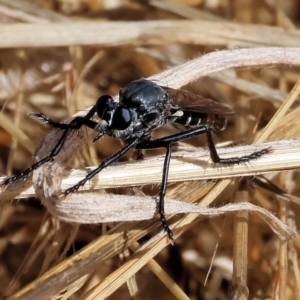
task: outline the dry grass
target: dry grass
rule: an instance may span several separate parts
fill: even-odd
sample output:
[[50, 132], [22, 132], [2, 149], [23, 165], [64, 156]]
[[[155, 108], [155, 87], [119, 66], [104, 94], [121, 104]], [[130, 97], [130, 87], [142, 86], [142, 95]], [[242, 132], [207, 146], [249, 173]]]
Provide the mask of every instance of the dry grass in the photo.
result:
[[[220, 146], [219, 153], [223, 156], [240, 156], [270, 146], [273, 152], [248, 164], [231, 167], [212, 166], [202, 137], [192, 140], [192, 145], [180, 144], [172, 156], [166, 205], [170, 224], [176, 236], [172, 247], [155, 215], [154, 197], [158, 192], [164, 158], [161, 151], [149, 151], [145, 160], [140, 162], [128, 161], [131, 155], [101, 173], [78, 193], [61, 200], [59, 196], [60, 191], [76, 183], [86, 174], [88, 166], [96, 166], [100, 160], [121, 148], [116, 141], [106, 137], [92, 146], [93, 133], [84, 129], [70, 136], [62, 151], [54, 160], [35, 171], [33, 177], [6, 187], [1, 191], [0, 246], [0, 299], [131, 299], [185, 299], [300, 299], [300, 283], [298, 268], [299, 239], [297, 235], [300, 191], [298, 187], [300, 159], [300, 124], [298, 103], [300, 54], [299, 1], [216, 1], [185, 0], [139, 1], [62, 0], [50, 1], [0, 0], [1, 35], [0, 78], [0, 121], [1, 173], [6, 176], [22, 171], [31, 165], [32, 154], [36, 160], [46, 156], [60, 136], [27, 115], [31, 112], [42, 112], [54, 120], [63, 121], [75, 114], [83, 115], [101, 94], [116, 95], [125, 84], [141, 77], [149, 77], [159, 83], [176, 88], [182, 87], [232, 106], [236, 112], [235, 118], [230, 119], [227, 130], [215, 136], [217, 142], [232, 142]], [[167, 126], [154, 133], [156, 137], [175, 132]]]

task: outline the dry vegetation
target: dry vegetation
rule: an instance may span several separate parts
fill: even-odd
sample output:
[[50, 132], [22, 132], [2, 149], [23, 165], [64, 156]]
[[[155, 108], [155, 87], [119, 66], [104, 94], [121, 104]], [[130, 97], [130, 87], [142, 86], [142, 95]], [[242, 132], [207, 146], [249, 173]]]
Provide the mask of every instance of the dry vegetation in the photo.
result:
[[[270, 146], [273, 152], [248, 164], [236, 166], [212, 166], [203, 137], [178, 145], [172, 156], [166, 206], [175, 236], [174, 246], [161, 231], [161, 225], [155, 215], [155, 197], [158, 193], [164, 157], [162, 151], [148, 151], [145, 161], [131, 161], [132, 153], [103, 172], [79, 192], [65, 199], [58, 199], [59, 191], [75, 184], [84, 176], [90, 166], [97, 166], [101, 160], [120, 149], [119, 142], [107, 137], [96, 143], [91, 143], [94, 133], [84, 129], [70, 136], [62, 151], [54, 160], [35, 171], [34, 175], [0, 190], [1, 207], [0, 224], [0, 299], [131, 299], [300, 299], [300, 276], [298, 270], [299, 239], [295, 233], [300, 225], [297, 216], [300, 212], [299, 195], [300, 141], [295, 139], [300, 135], [299, 82], [300, 52], [300, 2], [296, 0], [285, 1], [233, 0], [163, 0], [159, 1], [59, 0], [44, 1], [36, 0], [0, 0], [0, 70], [0, 170], [3, 177], [18, 173], [30, 166], [32, 162], [47, 155], [59, 137], [58, 131], [53, 131], [29, 116], [29, 112], [41, 112], [58, 121], [66, 120], [75, 114], [83, 115], [101, 94], [117, 95], [121, 87], [138, 78], [149, 77], [161, 84], [189, 90], [233, 107], [237, 115], [229, 120], [228, 129], [214, 137], [223, 156], [242, 155]], [[154, 132], [155, 137], [175, 133], [174, 128], [167, 126]]]

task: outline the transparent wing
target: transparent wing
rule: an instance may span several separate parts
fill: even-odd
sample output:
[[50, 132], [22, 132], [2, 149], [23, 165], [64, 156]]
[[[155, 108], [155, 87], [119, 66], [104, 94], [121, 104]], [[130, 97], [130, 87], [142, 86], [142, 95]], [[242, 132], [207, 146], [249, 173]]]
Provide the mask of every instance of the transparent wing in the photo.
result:
[[211, 99], [205, 98], [199, 95], [196, 95], [192, 93], [182, 90], [173, 89], [165, 86], [161, 86], [169, 95], [170, 99], [171, 97], [175, 105], [177, 105], [182, 109], [186, 111], [191, 111], [212, 114], [218, 114], [226, 116], [231, 116], [236, 113], [229, 107], [225, 105], [219, 103]]

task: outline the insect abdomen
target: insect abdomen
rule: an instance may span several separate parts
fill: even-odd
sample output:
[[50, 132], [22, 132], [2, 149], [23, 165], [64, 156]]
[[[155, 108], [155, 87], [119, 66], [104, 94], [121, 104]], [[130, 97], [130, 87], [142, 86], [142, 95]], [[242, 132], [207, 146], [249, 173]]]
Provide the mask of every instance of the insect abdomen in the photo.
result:
[[183, 115], [179, 117], [176, 119], [176, 123], [188, 127], [195, 127], [207, 124], [207, 114], [202, 114], [187, 112], [183, 112]]
[[186, 127], [193, 127], [206, 126], [216, 131], [221, 131], [225, 129], [227, 123], [226, 119], [223, 115], [211, 114], [202, 113], [186, 111], [180, 111], [181, 115], [176, 119], [175, 123], [182, 125]]

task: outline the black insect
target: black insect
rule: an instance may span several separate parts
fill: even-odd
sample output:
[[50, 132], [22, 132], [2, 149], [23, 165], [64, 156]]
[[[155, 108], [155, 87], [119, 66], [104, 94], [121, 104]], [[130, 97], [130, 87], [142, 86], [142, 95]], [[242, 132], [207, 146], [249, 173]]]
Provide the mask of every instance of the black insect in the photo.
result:
[[[97, 131], [94, 142], [104, 135], [109, 135], [120, 140], [123, 145], [122, 149], [105, 160], [82, 180], [72, 187], [64, 191], [66, 195], [75, 192], [104, 168], [117, 160], [133, 147], [141, 154], [143, 149], [166, 148], [166, 155], [164, 160], [162, 182], [159, 195], [158, 210], [161, 222], [170, 239], [173, 239], [173, 234], [165, 219], [164, 202], [167, 184], [172, 144], [205, 133], [207, 138], [211, 158], [214, 163], [229, 164], [237, 164], [255, 159], [269, 152], [271, 149], [264, 149], [245, 156], [224, 159], [219, 157], [212, 138], [212, 131], [220, 131], [226, 128], [226, 116], [234, 116], [234, 111], [230, 108], [214, 101], [188, 92], [158, 85], [150, 80], [141, 79], [131, 83], [119, 92], [119, 102], [115, 102], [111, 96], [105, 95], [100, 97], [88, 113], [83, 117], [76, 117], [68, 124], [58, 123], [40, 113], [32, 114], [51, 126], [64, 130], [63, 135], [48, 156], [36, 163], [20, 174], [6, 179], [2, 184], [8, 184], [24, 177], [43, 164], [54, 159], [62, 148], [69, 134], [74, 130], [78, 130], [84, 125]], [[171, 124], [180, 129], [179, 133], [155, 140], [150, 140], [153, 130], [165, 124]], [[100, 120], [99, 124], [91, 119], [96, 112]]]

